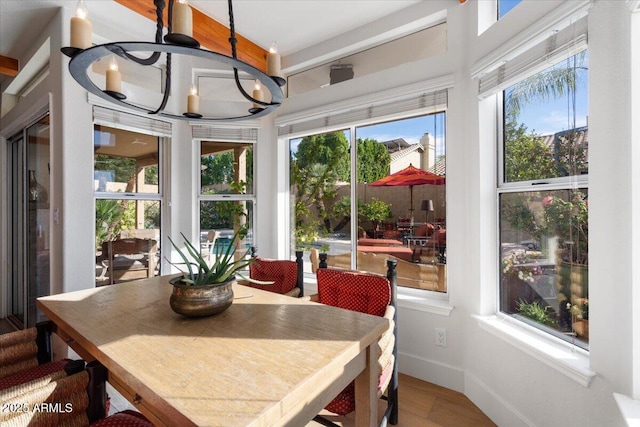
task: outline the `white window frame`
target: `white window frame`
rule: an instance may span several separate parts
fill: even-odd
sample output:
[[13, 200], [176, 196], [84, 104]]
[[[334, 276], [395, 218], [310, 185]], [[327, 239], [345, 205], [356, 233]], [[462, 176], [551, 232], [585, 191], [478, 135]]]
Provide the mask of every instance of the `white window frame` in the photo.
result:
[[[590, 367], [589, 353], [582, 349], [500, 312], [499, 300], [500, 296], [499, 284], [500, 276], [498, 267], [491, 266], [491, 274], [487, 271], [486, 279], [494, 278], [483, 283], [483, 295], [492, 295], [493, 310], [486, 308], [481, 314], [473, 315], [480, 327], [507, 342], [587, 388], [596, 374]], [[499, 48], [484, 57], [471, 67], [471, 77], [481, 81], [498, 73], [498, 69], [539, 44], [560, 28], [567, 28], [587, 14], [590, 4], [587, 0], [565, 3], [553, 13], [542, 19]], [[497, 266], [500, 260], [499, 217], [499, 193], [518, 189], [531, 190], [532, 181], [511, 183], [504, 183], [502, 167], [503, 163], [503, 129], [502, 90], [516, 82], [500, 79], [494, 87], [485, 85], [483, 90], [479, 88], [480, 113], [487, 112], [492, 104], [496, 123], [480, 129], [481, 141], [486, 142], [487, 147], [492, 144], [496, 150], [495, 177], [496, 181], [494, 205], [495, 221], [494, 225], [496, 249], [490, 256]], [[570, 188], [569, 183], [588, 188], [588, 177], [568, 177], [544, 181], [551, 183], [539, 190], [554, 189], [562, 182], [562, 188]], [[495, 130], [492, 142], [483, 138], [492, 138], [487, 133], [489, 126]], [[542, 71], [544, 67], [534, 70], [529, 70], [529, 75]], [[569, 57], [577, 52], [568, 50], [564, 54]], [[560, 60], [554, 51], [556, 62]], [[583, 48], [575, 43], [572, 47]], [[528, 77], [520, 74], [519, 79]]]
[[[128, 193], [100, 192], [94, 191], [94, 201], [100, 199], [146, 201], [158, 201], [160, 205], [160, 236], [170, 235], [170, 209], [168, 205], [170, 182], [170, 148], [172, 127], [171, 123], [130, 113], [107, 109], [99, 106], [94, 106], [93, 119], [93, 126], [100, 125], [154, 136], [158, 137], [158, 166], [159, 178], [157, 194], [143, 193]], [[171, 268], [163, 255], [159, 264], [159, 275], [166, 274]], [[160, 251], [166, 250], [168, 241], [160, 237]], [[95, 241], [95, 234], [92, 239]]]
[[[290, 152], [289, 140], [315, 134], [349, 129], [352, 140], [355, 134], [355, 128], [390, 121], [447, 111], [447, 107], [435, 108], [429, 106], [420, 108], [414, 107], [409, 111], [402, 111], [401, 105], [412, 105], [410, 99], [415, 99], [424, 94], [428, 97], [438, 92], [453, 89], [454, 75], [440, 77], [416, 84], [371, 94], [339, 103], [329, 105], [277, 118], [275, 123], [278, 128], [278, 146], [285, 148], [278, 157], [279, 162], [278, 169], [289, 171]], [[398, 287], [398, 306], [437, 315], [449, 316], [454, 307], [449, 303], [449, 287], [446, 293], [410, 288]], [[286, 197], [281, 211], [278, 211], [280, 236], [279, 241], [285, 247], [278, 250], [285, 258], [290, 258], [290, 214], [291, 210], [290, 197]], [[287, 171], [279, 190], [289, 195], [290, 183]], [[312, 292], [316, 288], [315, 277], [305, 277], [305, 287]], [[355, 186], [351, 185], [351, 201], [355, 203]], [[362, 113], [366, 111], [372, 114], [367, 119]]]
[[[196, 182], [196, 212], [198, 235], [200, 235], [200, 208], [201, 202], [244, 201], [250, 201], [253, 205], [253, 216], [249, 219], [252, 225], [252, 245], [255, 247], [259, 231], [255, 226], [256, 222], [258, 206], [257, 186], [255, 181], [256, 175], [258, 140], [257, 129], [248, 127], [219, 127], [197, 126], [193, 128], [194, 143], [198, 145], [195, 153], [194, 168], [198, 171]], [[253, 171], [254, 181], [252, 190], [250, 194], [214, 194], [208, 195], [202, 194], [202, 186], [200, 168], [202, 141], [212, 141], [233, 144], [251, 144], [253, 152]]]

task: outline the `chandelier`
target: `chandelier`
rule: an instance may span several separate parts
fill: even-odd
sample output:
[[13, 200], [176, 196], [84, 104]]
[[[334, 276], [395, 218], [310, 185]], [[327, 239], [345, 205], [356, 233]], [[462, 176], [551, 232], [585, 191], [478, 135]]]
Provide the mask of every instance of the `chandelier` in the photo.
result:
[[[79, 0], [75, 18], [71, 18], [71, 46], [61, 48], [61, 52], [70, 58], [69, 69], [71, 76], [86, 90], [102, 99], [125, 108], [174, 119], [212, 121], [234, 121], [261, 117], [271, 113], [282, 104], [283, 96], [281, 88], [286, 82], [280, 75], [280, 56], [272, 49], [267, 56], [267, 73], [237, 58], [235, 27], [233, 13], [232, 0], [228, 0], [231, 56], [200, 48], [199, 42], [192, 37], [192, 22], [190, 6], [184, 0], [180, 0], [174, 4], [174, 0], [168, 0], [168, 33], [163, 37], [163, 12], [167, 3], [163, 0], [153, 0], [156, 7], [156, 33], [154, 42], [142, 42], [126, 41], [92, 45], [91, 38], [92, 30], [84, 0]], [[182, 114], [174, 114], [164, 111], [171, 92], [172, 54], [177, 54], [214, 61], [232, 69], [235, 85], [242, 96], [253, 104], [246, 115], [233, 115], [229, 117], [205, 117], [200, 112], [198, 90], [194, 84], [186, 97], [187, 110]], [[121, 75], [118, 70], [116, 57], [144, 66], [151, 66], [158, 63], [162, 53], [166, 54], [163, 98], [158, 107], [154, 109], [146, 108], [127, 101], [126, 97], [121, 91]], [[88, 72], [92, 64], [112, 55], [110, 68], [106, 70], [106, 88], [101, 90], [91, 79]], [[242, 87], [239, 72], [243, 72], [255, 79], [256, 85], [251, 95]], [[270, 94], [270, 101], [266, 101], [262, 87], [266, 88]], [[149, 57], [143, 58], [136, 55], [147, 52]]]

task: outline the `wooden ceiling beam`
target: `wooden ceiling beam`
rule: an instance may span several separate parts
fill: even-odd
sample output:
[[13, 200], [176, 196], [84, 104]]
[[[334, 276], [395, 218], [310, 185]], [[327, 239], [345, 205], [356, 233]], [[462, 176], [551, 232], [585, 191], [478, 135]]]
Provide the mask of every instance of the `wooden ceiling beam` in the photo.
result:
[[[229, 37], [229, 29], [220, 23], [194, 8], [192, 8], [193, 14], [193, 36], [203, 47], [212, 51], [231, 56], [231, 48], [228, 41]], [[266, 71], [266, 59], [267, 51], [247, 39], [236, 33], [237, 43], [237, 58], [259, 69], [264, 72]], [[151, 0], [146, 1], [134, 0], [115, 0], [116, 2], [149, 19], [156, 22], [156, 10], [155, 6]], [[168, 21], [168, 6], [164, 12], [164, 18], [165, 28]], [[150, 41], [154, 39], [154, 35], [150, 35]]]
[[0, 55], [0, 74], [11, 76], [13, 77], [17, 75], [19, 71], [19, 64], [18, 60]]

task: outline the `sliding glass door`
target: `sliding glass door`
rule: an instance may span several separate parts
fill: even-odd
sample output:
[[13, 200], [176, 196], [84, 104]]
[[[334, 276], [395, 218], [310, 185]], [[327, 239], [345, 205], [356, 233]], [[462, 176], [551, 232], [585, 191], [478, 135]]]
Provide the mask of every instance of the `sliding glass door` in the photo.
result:
[[50, 222], [49, 196], [50, 192], [49, 180], [50, 150], [49, 116], [47, 114], [8, 140], [7, 149], [9, 226], [7, 232], [8, 256], [8, 318], [20, 328], [33, 326], [39, 320], [35, 303], [37, 297], [50, 294], [49, 248]]

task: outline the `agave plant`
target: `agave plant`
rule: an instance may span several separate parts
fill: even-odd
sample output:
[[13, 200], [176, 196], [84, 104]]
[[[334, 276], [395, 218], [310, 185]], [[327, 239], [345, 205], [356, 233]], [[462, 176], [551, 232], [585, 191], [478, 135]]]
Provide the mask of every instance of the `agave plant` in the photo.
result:
[[235, 246], [236, 242], [239, 238], [239, 233], [236, 232], [226, 250], [216, 258], [213, 264], [210, 266], [200, 253], [197, 247], [193, 245], [183, 233], [180, 233], [185, 243], [185, 251], [178, 247], [169, 236], [169, 240], [184, 262], [172, 264], [180, 269], [179, 265], [184, 265], [188, 271], [183, 271], [183, 276], [180, 281], [183, 284], [199, 286], [224, 283], [231, 279], [236, 275], [247, 281], [260, 284], [271, 284], [274, 282], [268, 282], [258, 281], [241, 275], [239, 271], [249, 266], [254, 260], [247, 257], [249, 250], [239, 259], [235, 260]]

